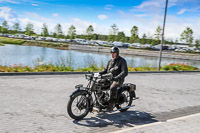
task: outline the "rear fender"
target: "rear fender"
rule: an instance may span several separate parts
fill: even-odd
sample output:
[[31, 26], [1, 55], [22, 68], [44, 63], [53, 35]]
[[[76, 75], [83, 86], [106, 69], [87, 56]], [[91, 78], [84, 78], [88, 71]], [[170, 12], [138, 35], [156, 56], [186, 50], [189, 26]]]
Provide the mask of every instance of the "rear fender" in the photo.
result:
[[136, 91], [136, 85], [134, 84], [128, 83], [123, 84], [120, 88], [119, 90], [118, 88], [118, 92], [120, 92], [124, 90], [127, 90], [131, 93], [132, 97], [136, 98], [135, 89]]

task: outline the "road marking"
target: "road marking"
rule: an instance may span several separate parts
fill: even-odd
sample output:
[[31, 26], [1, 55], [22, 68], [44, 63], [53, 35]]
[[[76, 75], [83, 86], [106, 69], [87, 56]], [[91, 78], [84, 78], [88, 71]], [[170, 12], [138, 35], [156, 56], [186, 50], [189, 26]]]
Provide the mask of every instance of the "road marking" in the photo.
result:
[[181, 117], [170, 119], [166, 121], [169, 122], [173, 121], [186, 119], [192, 117], [199, 116], [200, 114], [200, 113], [195, 113], [197, 114], [193, 114]]
[[194, 114], [181, 117], [170, 119], [164, 122], [156, 122], [148, 124], [136, 126], [134, 127], [123, 129], [117, 131], [109, 132], [112, 133], [121, 133], [132, 130], [141, 128], [148, 127], [161, 124], [174, 121], [186, 119], [191, 117], [195, 117], [200, 115], [200, 113], [196, 113], [198, 114]]

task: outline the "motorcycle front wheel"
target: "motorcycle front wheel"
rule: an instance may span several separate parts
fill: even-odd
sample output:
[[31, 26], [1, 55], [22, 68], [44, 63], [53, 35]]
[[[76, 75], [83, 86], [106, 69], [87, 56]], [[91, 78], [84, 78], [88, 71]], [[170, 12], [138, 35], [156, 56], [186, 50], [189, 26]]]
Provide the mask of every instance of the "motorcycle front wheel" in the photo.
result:
[[76, 120], [80, 120], [84, 118], [89, 112], [89, 102], [86, 97], [86, 94], [84, 93], [79, 92], [75, 94], [70, 98], [70, 100], [68, 102], [67, 107], [67, 111], [70, 117]]
[[130, 105], [131, 107], [133, 96], [132, 97], [131, 92], [127, 90], [123, 90], [119, 95], [118, 99], [118, 103], [116, 104], [116, 108], [119, 109], [120, 112], [123, 112], [128, 110], [129, 108]]

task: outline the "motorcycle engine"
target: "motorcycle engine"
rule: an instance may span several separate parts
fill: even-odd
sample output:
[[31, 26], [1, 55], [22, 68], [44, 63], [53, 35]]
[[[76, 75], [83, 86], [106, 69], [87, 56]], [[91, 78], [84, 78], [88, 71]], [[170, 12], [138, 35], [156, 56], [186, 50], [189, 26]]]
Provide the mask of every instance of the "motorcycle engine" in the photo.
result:
[[106, 91], [100, 91], [102, 92], [98, 94], [99, 102], [100, 100], [101, 104], [106, 105], [108, 105], [109, 97], [109, 93]]

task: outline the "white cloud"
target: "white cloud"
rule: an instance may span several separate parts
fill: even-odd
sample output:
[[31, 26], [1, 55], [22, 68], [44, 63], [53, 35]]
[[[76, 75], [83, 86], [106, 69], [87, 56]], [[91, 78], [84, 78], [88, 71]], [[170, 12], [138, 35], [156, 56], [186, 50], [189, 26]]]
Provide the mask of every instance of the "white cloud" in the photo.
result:
[[136, 7], [140, 9], [145, 8], [151, 6], [158, 7], [162, 6], [160, 5], [162, 4], [157, 1], [146, 1], [144, 2], [138, 6]]
[[16, 21], [17, 15], [11, 8], [7, 7], [0, 7], [0, 18], [10, 22], [12, 22]]
[[44, 16], [41, 16], [34, 12], [26, 12], [23, 14], [25, 14], [27, 18], [31, 18], [33, 20], [34, 19], [41, 22], [46, 23], [50, 23], [53, 21], [51, 19], [43, 17]]
[[200, 12], [200, 10], [199, 12], [200, 7], [196, 7], [189, 9], [185, 9], [185, 8], [180, 10], [177, 14], [182, 14], [186, 12], [186, 11], [189, 12], [196, 13]]
[[104, 20], [108, 18], [106, 15], [98, 15], [98, 17], [100, 20]]
[[[143, 8], [155, 7], [164, 8], [166, 4], [166, 0], [158, 0], [160, 1], [156, 0], [149, 0], [142, 2], [139, 6], [135, 6], [136, 8], [145, 9]], [[168, 1], [168, 7], [171, 7], [177, 5], [178, 0], [172, 0]]]
[[2, 2], [6, 2], [14, 4], [20, 4], [20, 3], [15, 1], [9, 0], [0, 0], [0, 4]]
[[32, 4], [32, 6], [40, 6], [37, 4]]
[[139, 17], [147, 17], [149, 15], [145, 14], [134, 14], [134, 16]]
[[26, 17], [24, 18], [19, 18], [20, 24], [22, 27], [22, 29], [25, 29], [26, 25], [29, 23], [33, 24], [34, 28], [33, 26], [34, 32], [35, 32], [39, 34], [41, 33], [41, 31], [43, 23], [40, 21], [33, 20]]
[[[165, 8], [166, 2], [166, 0], [146, 0], [148, 1], [143, 1], [140, 5], [136, 6], [132, 6], [134, 7], [129, 11], [136, 12], [141, 12], [146, 14], [153, 15], [163, 14]], [[178, 1], [180, 0], [170, 0], [168, 3], [168, 8], [173, 7], [171, 6], [176, 6]]]
[[20, 24], [24, 30], [27, 24], [28, 23], [32, 23], [34, 26], [34, 31], [38, 34], [40, 34], [41, 33], [43, 24], [46, 23], [47, 25], [47, 26], [51, 25], [50, 26], [54, 25], [54, 27], [52, 28], [53, 27], [47, 27], [49, 28], [49, 32], [51, 30], [55, 30], [53, 29], [55, 26], [56, 25], [54, 21], [48, 18], [46, 18], [37, 14], [38, 13], [30, 12], [25, 12], [24, 14], [26, 15], [20, 18], [17, 19], [20, 21]]
[[176, 14], [182, 14], [187, 11], [189, 10], [186, 9], [182, 9]]
[[115, 6], [111, 5], [106, 5], [104, 8], [107, 10], [113, 10], [111, 9]]
[[123, 17], [127, 17], [127, 15], [124, 11], [120, 10], [118, 10], [118, 13]]
[[57, 13], [52, 14], [53, 17], [58, 17], [60, 15]]
[[82, 20], [78, 18], [72, 18], [70, 22], [69, 23], [70, 25], [74, 25], [76, 28], [77, 33], [80, 34], [85, 34], [86, 33], [86, 29], [90, 26], [88, 25], [92, 25], [94, 29], [95, 26], [96, 28], [96, 23], [92, 23], [84, 20]]

